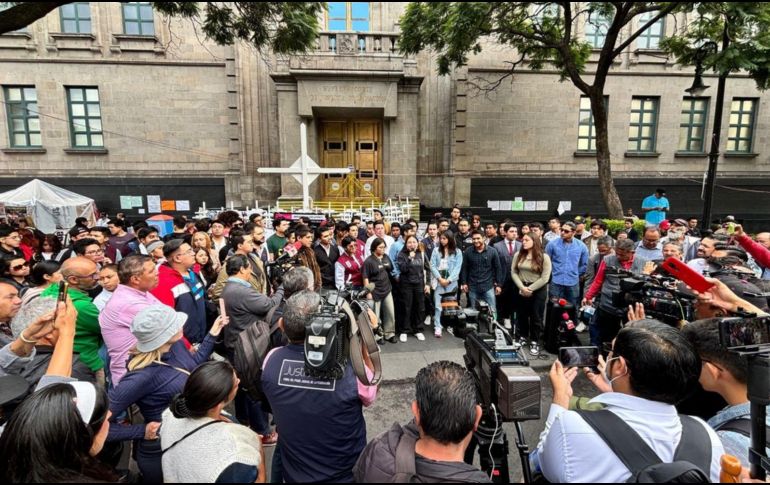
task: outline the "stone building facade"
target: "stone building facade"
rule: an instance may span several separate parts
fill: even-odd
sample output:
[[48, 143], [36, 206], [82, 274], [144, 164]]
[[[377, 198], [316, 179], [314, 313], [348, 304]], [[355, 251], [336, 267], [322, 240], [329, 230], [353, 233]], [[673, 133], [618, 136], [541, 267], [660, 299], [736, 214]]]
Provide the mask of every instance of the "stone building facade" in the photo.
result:
[[[486, 200], [509, 200], [519, 195], [528, 200], [572, 200], [575, 212], [601, 213], [603, 209], [597, 191], [596, 163], [591, 152], [591, 121], [579, 92], [570, 82], [560, 82], [556, 72], [520, 70], [489, 94], [477, 88], [504, 75], [511, 52], [499, 45], [489, 44], [464, 67], [447, 76], [437, 76], [435, 55], [427, 51], [411, 58], [398, 53], [397, 38], [405, 2], [331, 2], [317, 46], [305, 55], [284, 57], [260, 53], [245, 45], [221, 47], [204, 40], [189, 22], [164, 19], [153, 13], [153, 33], [137, 35], [124, 9], [137, 3], [90, 3], [91, 33], [63, 35], [62, 11], [54, 12], [24, 32], [0, 36], [0, 86], [35, 86], [40, 113], [42, 147], [17, 147], [11, 143], [7, 102], [0, 120], [0, 186], [36, 176], [62, 180], [67, 186], [115, 184], [138, 192], [153, 179], [171, 195], [190, 185], [203, 195], [183, 198], [216, 204], [214, 195], [239, 206], [301, 195], [301, 188], [290, 175], [260, 175], [259, 167], [289, 167], [300, 155], [299, 124], [308, 125], [308, 153], [320, 166], [353, 167], [357, 184], [348, 187], [344, 177], [320, 177], [310, 193], [317, 200], [335, 200], [372, 194], [378, 197], [416, 196], [428, 207], [448, 207], [455, 202], [487, 211]], [[658, 185], [667, 186], [676, 215], [698, 215], [701, 180], [706, 167], [717, 79], [705, 78], [712, 87], [701, 100], [688, 100], [684, 90], [692, 84], [692, 70], [679, 68], [656, 48], [658, 40], [677, 24], [672, 17], [626, 50], [614, 67], [607, 84], [613, 170], [625, 205], [634, 208]], [[722, 137], [722, 153], [715, 213], [740, 212], [755, 220], [770, 220], [768, 205], [753, 202], [770, 194], [770, 112], [765, 105], [767, 95], [756, 90], [752, 81], [737, 74], [728, 81]], [[104, 147], [74, 148], [67, 87], [98, 86]], [[111, 189], [100, 204], [115, 209], [117, 191]], [[601, 36], [579, 24], [578, 34], [595, 41]], [[513, 214], [522, 220], [548, 216], [544, 213]]]

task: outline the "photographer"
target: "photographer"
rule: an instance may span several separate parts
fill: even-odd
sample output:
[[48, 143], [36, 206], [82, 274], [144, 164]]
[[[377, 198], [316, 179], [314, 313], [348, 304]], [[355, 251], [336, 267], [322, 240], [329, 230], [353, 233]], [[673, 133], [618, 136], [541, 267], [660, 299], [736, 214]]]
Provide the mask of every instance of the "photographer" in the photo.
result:
[[[635, 246], [631, 240], [621, 240], [616, 244], [615, 254], [605, 257], [600, 265], [595, 278], [583, 301], [583, 305], [593, 305], [593, 300], [597, 295], [601, 295], [597, 310], [592, 324], [596, 325], [598, 329], [598, 340], [591, 343], [601, 348], [601, 343], [611, 341], [620, 329], [625, 317], [625, 310], [617, 308], [613, 305], [613, 294], [620, 292], [620, 281], [629, 271], [635, 275], [641, 275], [647, 261], [635, 255]], [[596, 332], [592, 332], [592, 340], [596, 339]]]
[[[477, 401], [475, 381], [472, 374], [458, 364], [446, 361], [429, 364], [418, 372], [415, 383], [416, 393], [411, 408], [414, 418], [406, 427], [397, 424], [371, 441], [364, 450], [354, 468], [355, 481], [362, 483], [417, 482], [490, 483], [489, 477], [464, 461], [465, 452], [482, 416], [482, 410]], [[397, 457], [403, 452], [410, 464], [401, 464]]]
[[683, 450], [690, 452], [691, 462], [715, 483], [719, 481], [720, 459], [724, 449], [716, 433], [700, 420], [678, 415], [675, 405], [691, 393], [701, 372], [701, 360], [685, 337], [675, 328], [654, 320], [643, 320], [621, 330], [614, 341], [603, 374], [612, 392], [607, 392], [590, 401], [606, 406], [605, 411], [591, 411], [587, 413], [606, 413], [602, 417], [615, 420], [616, 428], [602, 436], [586, 419], [595, 419], [567, 409], [572, 395], [572, 382], [577, 376], [577, 368], [565, 370], [558, 360], [551, 369], [550, 377], [554, 390], [554, 398], [540, 443], [532, 457], [532, 462], [550, 482], [625, 482], [634, 477], [618, 456], [615, 450], [623, 450], [631, 443], [639, 441], [650, 447], [663, 463], [673, 463], [681, 441]]
[[[271, 405], [280, 435], [280, 452], [285, 482], [353, 482], [352, 468], [366, 443], [366, 426], [361, 406], [370, 406], [376, 398], [377, 386], [364, 386], [354, 374], [352, 365], [348, 362], [342, 379], [336, 381], [310, 377], [304, 369], [304, 343], [306, 335], [306, 324], [318, 310], [322, 300], [318, 294], [305, 290], [288, 299], [283, 318], [283, 329], [290, 342], [288, 346], [275, 349], [268, 354], [263, 367], [262, 380], [263, 391]], [[368, 353], [364, 350], [363, 357], [369, 374], [374, 375]]]
[[[700, 356], [703, 363], [699, 381], [705, 390], [719, 394], [729, 405], [707, 422], [716, 431], [722, 442], [727, 453], [738, 458], [744, 467], [749, 467], [748, 450], [751, 444], [750, 435], [750, 405], [747, 387], [749, 368], [747, 358], [727, 350], [720, 345], [719, 319], [707, 319], [694, 322], [684, 327], [683, 332]], [[768, 406], [768, 416], [770, 416], [770, 408]], [[766, 424], [770, 426], [770, 418]]]

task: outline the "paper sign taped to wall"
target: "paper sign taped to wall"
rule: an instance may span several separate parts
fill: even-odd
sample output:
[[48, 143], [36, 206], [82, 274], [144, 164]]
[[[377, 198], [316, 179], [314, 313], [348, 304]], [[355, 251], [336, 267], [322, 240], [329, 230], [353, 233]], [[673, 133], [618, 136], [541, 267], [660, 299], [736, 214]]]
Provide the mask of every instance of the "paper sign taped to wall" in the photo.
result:
[[189, 211], [190, 209], [190, 201], [188, 200], [177, 200], [176, 203], [176, 210], [179, 211]]
[[163, 200], [161, 203], [161, 207], [162, 211], [176, 211], [176, 204], [174, 200]]

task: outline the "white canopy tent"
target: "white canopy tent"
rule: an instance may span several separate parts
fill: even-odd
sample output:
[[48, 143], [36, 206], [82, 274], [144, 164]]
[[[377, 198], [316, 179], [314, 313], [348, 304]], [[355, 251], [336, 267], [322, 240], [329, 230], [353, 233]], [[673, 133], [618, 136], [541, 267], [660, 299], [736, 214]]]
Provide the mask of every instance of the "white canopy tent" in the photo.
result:
[[27, 214], [33, 218], [36, 228], [45, 233], [53, 233], [72, 228], [75, 224], [75, 220], [79, 217], [85, 217], [93, 225], [96, 220], [96, 206], [94, 200], [48, 183], [36, 179], [16, 189], [0, 194], [0, 203], [5, 207], [26, 208]]

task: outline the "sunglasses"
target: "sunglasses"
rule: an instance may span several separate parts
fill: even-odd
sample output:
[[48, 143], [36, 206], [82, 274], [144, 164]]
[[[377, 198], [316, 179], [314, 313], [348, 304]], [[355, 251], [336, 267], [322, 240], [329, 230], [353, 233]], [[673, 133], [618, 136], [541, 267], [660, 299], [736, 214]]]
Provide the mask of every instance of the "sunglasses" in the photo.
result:
[[26, 267], [29, 267], [30, 265], [29, 261], [24, 263], [20, 265], [14, 266], [11, 269], [14, 271], [19, 271]]
[[566, 229], [561, 229], [561, 233], [563, 233], [568, 234], [573, 232], [572, 230]]

